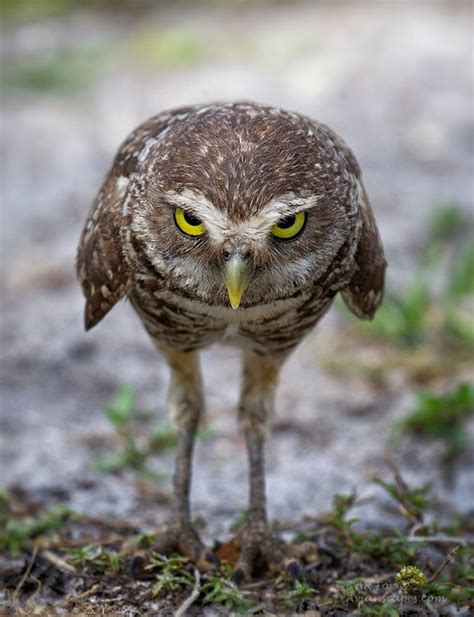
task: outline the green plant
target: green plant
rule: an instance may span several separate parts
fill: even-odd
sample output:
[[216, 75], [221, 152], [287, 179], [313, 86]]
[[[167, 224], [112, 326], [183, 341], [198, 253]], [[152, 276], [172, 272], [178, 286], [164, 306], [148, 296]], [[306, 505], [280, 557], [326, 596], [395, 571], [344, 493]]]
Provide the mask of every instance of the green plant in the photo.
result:
[[[344, 606], [348, 607], [351, 606], [358, 607], [349, 614], [354, 615], [377, 617], [387, 617], [398, 616], [399, 614], [394, 604], [390, 601], [384, 601], [383, 595], [379, 595], [378, 582], [369, 580], [360, 577], [356, 577], [351, 579], [341, 579], [337, 581], [337, 585], [342, 589], [344, 596]], [[369, 596], [372, 601], [366, 601]]]
[[77, 51], [63, 50], [59, 52], [41, 55], [25, 60], [8, 63], [3, 63], [0, 72], [1, 83], [6, 90], [31, 90], [39, 92], [52, 92], [76, 94], [84, 91], [95, 79], [101, 65], [105, 65], [107, 58], [105, 52], [101, 49], [87, 49], [89, 50]]
[[100, 471], [107, 472], [115, 472], [127, 467], [142, 471], [146, 470], [145, 463], [149, 453], [148, 449], [140, 446], [136, 435], [135, 396], [133, 389], [129, 386], [123, 386], [119, 391], [113, 403], [104, 407], [107, 418], [113, 426], [121, 441], [121, 447], [119, 451], [109, 457], [95, 460], [95, 467]]
[[354, 518], [348, 520], [347, 515], [350, 510], [356, 503], [356, 494], [354, 493], [347, 495], [337, 493], [333, 495], [333, 508], [326, 518], [326, 523], [335, 530], [346, 535], [348, 534], [353, 523], [358, 520]]
[[156, 426], [152, 433], [149, 444], [151, 449], [155, 452], [160, 452], [169, 449], [175, 448], [177, 443], [177, 438], [176, 431], [169, 422], [162, 422]]
[[243, 597], [241, 592], [237, 586], [231, 581], [225, 578], [218, 576], [211, 576], [207, 582], [202, 586], [201, 591], [204, 596], [202, 600], [203, 604], [217, 603], [223, 605], [228, 611], [235, 610], [243, 613], [250, 614], [253, 607], [251, 602]]
[[186, 558], [178, 555], [165, 556], [160, 554], [154, 554], [148, 566], [146, 566], [146, 570], [159, 570], [156, 575], [156, 580], [152, 592], [154, 598], [164, 592], [171, 592], [176, 591], [193, 586], [193, 578], [190, 572], [186, 568], [189, 562]]
[[337, 580], [337, 585], [343, 588], [344, 592], [348, 595], [352, 596], [359, 592], [359, 587], [361, 584], [363, 579], [360, 577], [355, 577], [350, 579], [343, 579]]
[[444, 204], [437, 207], [428, 223], [428, 234], [420, 255], [418, 266], [408, 283], [400, 289], [388, 288], [383, 303], [369, 327], [362, 325], [367, 333], [403, 346], [412, 347], [421, 343], [429, 343], [438, 347], [462, 346], [470, 348], [474, 342], [474, 329], [472, 325], [472, 307], [474, 300], [474, 248], [469, 237], [469, 223], [458, 208], [453, 204]]
[[193, 31], [189, 31], [173, 29], [153, 29], [151, 30], [147, 28], [138, 34], [136, 38], [130, 42], [129, 46], [141, 62], [144, 61], [154, 65], [177, 68], [192, 66], [198, 64], [204, 59], [207, 52], [206, 42], [203, 38], [197, 37]]
[[445, 442], [445, 462], [450, 465], [466, 448], [469, 442], [469, 436], [465, 428], [466, 422], [474, 416], [474, 383], [460, 383], [453, 388], [441, 394], [426, 391], [418, 393], [418, 402], [414, 409], [397, 424], [395, 431], [396, 439], [405, 434], [413, 434], [428, 439]]
[[372, 480], [382, 486], [391, 497], [401, 505], [403, 514], [413, 522], [421, 522], [423, 519], [423, 514], [426, 509], [432, 505], [432, 500], [430, 494], [430, 486], [426, 485], [419, 487], [409, 487], [403, 482], [398, 482], [394, 483], [386, 482], [377, 476]]
[[157, 535], [155, 534], [142, 533], [138, 533], [131, 538], [131, 543], [141, 548], [145, 548], [152, 547], [154, 543], [156, 543], [157, 539]]
[[[153, 431], [143, 431], [143, 421], [150, 419], [150, 414], [136, 408], [136, 398], [133, 390], [130, 386], [126, 385], [120, 388], [113, 403], [105, 406], [104, 409], [106, 416], [112, 425], [119, 439], [120, 445], [118, 451], [106, 457], [95, 459], [95, 468], [105, 473], [114, 473], [126, 468], [130, 468], [153, 479], [161, 480], [167, 476], [150, 468], [146, 463], [152, 455], [176, 447], [177, 439], [176, 431], [169, 422], [161, 422]], [[198, 439], [210, 439], [214, 434], [211, 428], [201, 426], [197, 435]]]
[[284, 594], [284, 598], [288, 601], [298, 600], [299, 601], [307, 600], [308, 599], [316, 594], [316, 590], [309, 585], [301, 581], [297, 580], [294, 583], [294, 588]]
[[48, 511], [39, 513], [34, 516], [20, 517], [16, 516], [9, 511], [8, 506], [8, 496], [4, 494], [0, 506], [0, 551], [4, 550], [10, 553], [15, 554], [27, 546], [29, 542], [39, 537], [62, 528], [71, 517], [76, 515], [69, 509], [62, 506], [57, 506]]
[[416, 566], [405, 566], [400, 569], [395, 578], [396, 582], [408, 593], [413, 593], [421, 590], [426, 587], [427, 579], [426, 575]]
[[249, 509], [242, 509], [239, 514], [235, 517], [230, 526], [230, 531], [235, 533], [241, 529], [247, 524], [249, 516]]
[[119, 573], [123, 564], [122, 558], [116, 551], [105, 550], [102, 546], [90, 544], [77, 549], [68, 549], [67, 551], [71, 556], [70, 561], [74, 566], [87, 567], [95, 573], [103, 573], [108, 570], [114, 573]]
[[372, 331], [381, 337], [408, 345], [413, 345], [423, 340], [426, 334], [427, 324], [427, 317], [430, 305], [429, 287], [425, 276], [419, 275], [408, 285], [403, 294], [392, 292], [386, 292], [382, 306], [378, 311], [371, 325]]

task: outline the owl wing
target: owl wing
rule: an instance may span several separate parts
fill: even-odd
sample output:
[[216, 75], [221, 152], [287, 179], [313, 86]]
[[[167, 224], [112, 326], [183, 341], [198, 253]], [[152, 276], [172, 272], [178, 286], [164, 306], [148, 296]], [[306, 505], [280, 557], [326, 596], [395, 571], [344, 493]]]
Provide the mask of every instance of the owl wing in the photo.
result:
[[383, 298], [386, 262], [382, 243], [367, 193], [362, 182], [360, 167], [352, 151], [342, 139], [337, 134], [324, 124], [317, 123], [317, 127], [333, 145], [338, 153], [342, 157], [349, 172], [356, 180], [358, 195], [358, 214], [361, 224], [361, 230], [355, 255], [356, 269], [348, 286], [342, 290], [341, 294], [346, 305], [358, 318], [368, 320], [372, 319], [381, 303]]
[[119, 149], [112, 166], [91, 208], [80, 238], [77, 257], [77, 273], [86, 300], [84, 319], [86, 331], [95, 326], [130, 289], [133, 277], [133, 266], [125, 260], [122, 244], [121, 233], [123, 222], [123, 209], [128, 193], [129, 177], [138, 169], [140, 154], [146, 149], [150, 139], [155, 139], [165, 128], [188, 112], [192, 108], [181, 108], [168, 112], [164, 112], [148, 120], [131, 133]]
[[368, 197], [360, 179], [357, 184], [359, 193], [359, 214], [362, 224], [361, 231], [355, 255], [356, 269], [349, 284], [341, 293], [344, 301], [348, 308], [360, 319], [372, 319], [383, 298], [386, 262], [382, 243]]

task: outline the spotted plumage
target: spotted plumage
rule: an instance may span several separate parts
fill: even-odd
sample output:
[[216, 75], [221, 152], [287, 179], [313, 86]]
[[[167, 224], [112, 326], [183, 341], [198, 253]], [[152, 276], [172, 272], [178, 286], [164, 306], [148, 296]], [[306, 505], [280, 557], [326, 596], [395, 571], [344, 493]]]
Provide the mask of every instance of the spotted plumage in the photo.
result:
[[[382, 300], [385, 263], [382, 246], [356, 159], [344, 142], [328, 127], [299, 114], [248, 103], [186, 107], [159, 114], [138, 127], [122, 145], [90, 213], [81, 238], [78, 255], [78, 273], [86, 299], [85, 322], [87, 330], [97, 324], [119, 300], [127, 295], [158, 348], [163, 352], [171, 367], [170, 406], [181, 436], [182, 452], [178, 449], [175, 514], [181, 522], [169, 536], [181, 550], [198, 558], [201, 545], [190, 525], [187, 498], [193, 437], [204, 404], [196, 352], [214, 342], [235, 344], [244, 350], [244, 371], [239, 416], [248, 447], [251, 466], [251, 510], [260, 531], [266, 527], [263, 494], [263, 430], [271, 413], [278, 372], [285, 358], [322, 317], [339, 291], [351, 311], [364, 320], [371, 318]], [[243, 538], [241, 571], [249, 575], [251, 560]], [[260, 553], [270, 545], [265, 531]]]

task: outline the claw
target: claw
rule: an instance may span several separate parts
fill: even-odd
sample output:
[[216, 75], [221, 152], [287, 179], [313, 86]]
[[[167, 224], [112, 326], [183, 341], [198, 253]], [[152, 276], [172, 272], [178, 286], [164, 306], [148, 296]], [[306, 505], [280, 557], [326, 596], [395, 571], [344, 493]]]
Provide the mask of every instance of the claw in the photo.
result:
[[221, 563], [219, 558], [216, 553], [212, 551], [208, 551], [205, 556], [206, 561], [207, 561], [213, 565], [216, 569], [220, 569]]
[[128, 574], [130, 578], [135, 578], [144, 572], [145, 560], [141, 555], [136, 555], [131, 559], [128, 570]]
[[192, 525], [187, 523], [171, 523], [162, 529], [158, 536], [157, 541], [153, 547], [155, 551], [164, 554], [168, 554], [177, 552], [193, 561], [200, 570], [204, 571], [208, 571], [214, 568], [218, 569], [220, 566], [220, 562], [217, 556], [213, 552], [206, 549]]
[[244, 569], [239, 568], [235, 570], [233, 577], [234, 582], [238, 587], [242, 583], [245, 578], [245, 574], [243, 570]]
[[296, 560], [293, 559], [286, 564], [286, 569], [293, 583], [294, 582], [302, 579], [302, 569], [300, 563]]
[[262, 566], [266, 568], [269, 573], [286, 572], [292, 581], [299, 580], [302, 576], [302, 569], [298, 560], [288, 554], [288, 550], [282, 542], [278, 538], [274, 537], [269, 528], [265, 527], [253, 528], [251, 526], [241, 531], [240, 538], [239, 537], [241, 549], [234, 576], [234, 580], [238, 586], [244, 579], [248, 579], [255, 574], [259, 576], [262, 571]]

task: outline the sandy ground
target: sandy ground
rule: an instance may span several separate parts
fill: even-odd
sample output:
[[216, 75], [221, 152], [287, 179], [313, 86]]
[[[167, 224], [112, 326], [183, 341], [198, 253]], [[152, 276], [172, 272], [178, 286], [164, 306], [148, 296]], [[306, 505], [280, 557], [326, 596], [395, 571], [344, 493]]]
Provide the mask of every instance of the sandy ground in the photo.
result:
[[[470, 7], [462, 2], [434, 4], [420, 1], [412, 3], [396, 2], [280, 6], [239, 11], [164, 11], [145, 16], [109, 17], [86, 13], [10, 28], [4, 35], [4, 62], [77, 49], [107, 49], [107, 60], [95, 67], [95, 77], [76, 93], [6, 90], [2, 103], [2, 357], [1, 444], [0, 465], [2, 486], [20, 486], [48, 504], [60, 501], [81, 512], [126, 516], [149, 528], [166, 518], [167, 506], [139, 492], [132, 473], [119, 478], [94, 471], [92, 441], [109, 443], [112, 430], [101, 409], [124, 382], [135, 387], [140, 407], [153, 410], [157, 420], [166, 418], [167, 367], [156, 353], [129, 305], [118, 305], [103, 323], [86, 336], [82, 328], [83, 301], [73, 268], [77, 240], [89, 205], [120, 141], [138, 122], [164, 108], [200, 101], [248, 99], [280, 105], [312, 115], [335, 128], [357, 153], [376, 212], [390, 265], [388, 285], [397, 285], [411, 274], [427, 215], [436, 202], [455, 201], [468, 212], [472, 198], [472, 141], [470, 73]], [[295, 518], [330, 508], [332, 494], [357, 488], [362, 495], [376, 498], [361, 511], [369, 522], [385, 520], [384, 496], [368, 481], [374, 472], [387, 476], [383, 460], [392, 424], [412, 407], [414, 396], [403, 373], [386, 374], [384, 388], [378, 390], [361, 378], [337, 377], [320, 368], [342, 336], [343, 319], [333, 312], [297, 351], [286, 366], [279, 392], [275, 425], [268, 452], [268, 498], [270, 517]], [[207, 538], [223, 535], [236, 514], [247, 504], [247, 470], [243, 443], [237, 433], [235, 411], [238, 390], [239, 360], [237, 351], [218, 347], [203, 353], [209, 423], [216, 435], [197, 446], [193, 490], [194, 513], [207, 519]], [[473, 507], [474, 478], [469, 477], [467, 458], [450, 488], [442, 484], [436, 463], [438, 451], [434, 446], [406, 450], [401, 469], [414, 482], [432, 481], [438, 494], [463, 512]], [[136, 41], [155, 29], [188, 33], [205, 51], [198, 60], [178, 66], [147, 62], [134, 52]], [[172, 471], [171, 453], [154, 460], [157, 469]]]

